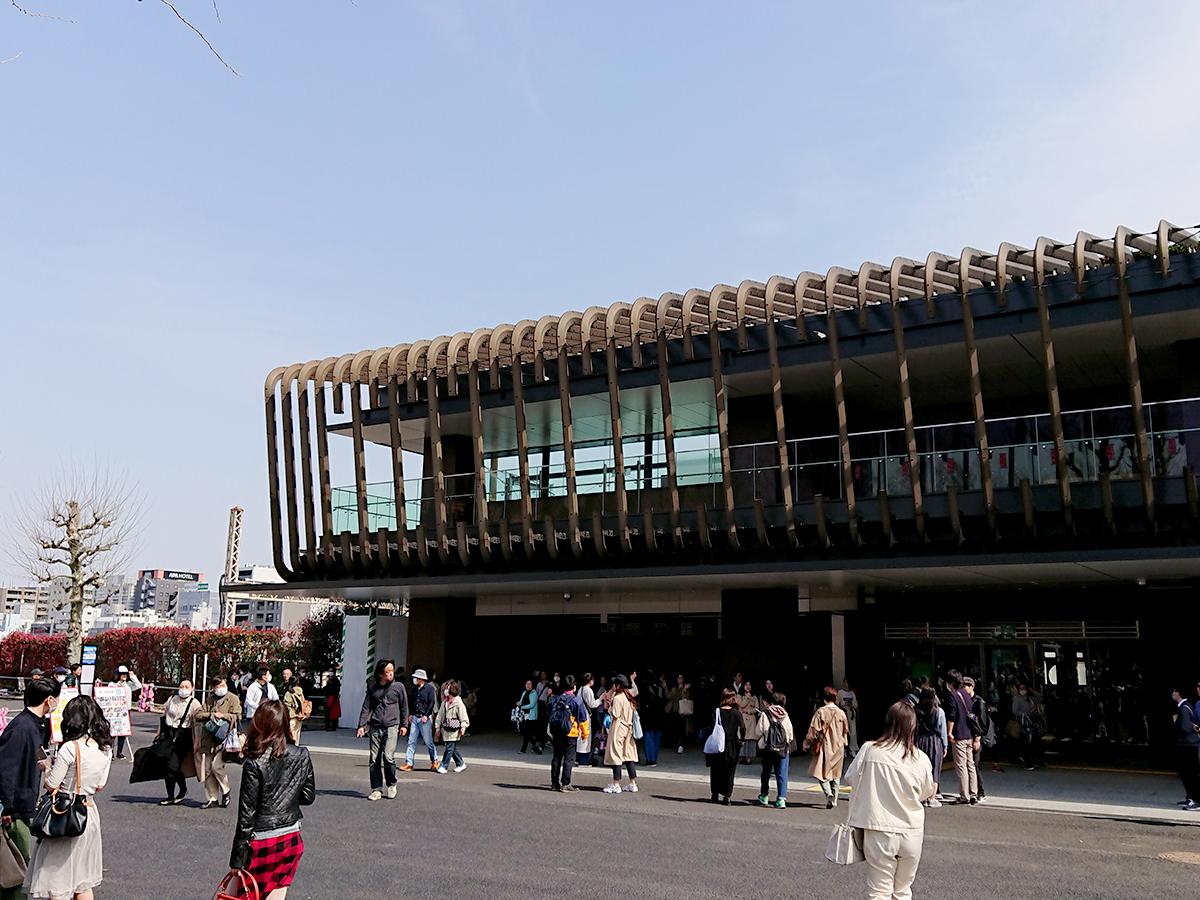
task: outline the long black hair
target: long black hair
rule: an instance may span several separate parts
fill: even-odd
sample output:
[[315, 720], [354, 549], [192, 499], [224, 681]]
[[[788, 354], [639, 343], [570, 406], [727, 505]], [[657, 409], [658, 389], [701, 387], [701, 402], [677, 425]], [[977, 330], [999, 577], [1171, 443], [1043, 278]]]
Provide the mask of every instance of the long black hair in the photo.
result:
[[92, 698], [80, 695], [67, 702], [63, 712], [61, 727], [63, 742], [91, 738], [101, 750], [107, 750], [114, 744], [108, 721], [99, 707]]

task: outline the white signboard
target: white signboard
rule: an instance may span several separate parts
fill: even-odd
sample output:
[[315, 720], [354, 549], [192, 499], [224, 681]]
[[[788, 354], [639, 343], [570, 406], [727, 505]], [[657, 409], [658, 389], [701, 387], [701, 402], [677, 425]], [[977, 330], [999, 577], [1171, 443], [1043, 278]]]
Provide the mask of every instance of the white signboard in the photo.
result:
[[109, 721], [112, 737], [131, 736], [130, 709], [129, 699], [125, 687], [118, 685], [111, 685], [101, 686], [97, 685], [94, 689], [93, 698]]

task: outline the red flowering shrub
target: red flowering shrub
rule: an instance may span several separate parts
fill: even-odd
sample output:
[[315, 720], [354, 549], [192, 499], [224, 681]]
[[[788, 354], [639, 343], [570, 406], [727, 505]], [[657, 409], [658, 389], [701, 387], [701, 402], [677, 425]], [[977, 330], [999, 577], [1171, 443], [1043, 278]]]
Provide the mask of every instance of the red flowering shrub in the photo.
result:
[[[277, 630], [253, 631], [242, 627], [197, 631], [182, 627], [124, 628], [106, 631], [84, 642], [97, 644], [97, 679], [104, 680], [114, 679], [117, 666], [126, 665], [144, 681], [156, 684], [175, 685], [183, 677], [191, 677], [195, 660], [196, 677], [202, 677], [207, 654], [209, 677], [226, 672], [243, 662], [251, 664], [263, 659], [276, 671], [285, 664], [312, 666], [314, 657], [328, 657], [331, 635], [336, 630], [340, 642], [340, 621], [336, 626], [330, 619], [317, 628], [303, 626], [292, 633]], [[0, 641], [0, 676], [27, 676], [35, 666], [49, 672], [55, 666], [66, 665], [66, 634], [42, 635], [13, 632]]]
[[45, 635], [14, 632], [0, 640], [0, 675], [28, 677], [33, 668], [40, 668], [47, 673], [57, 666], [65, 664], [67, 638], [66, 634]]

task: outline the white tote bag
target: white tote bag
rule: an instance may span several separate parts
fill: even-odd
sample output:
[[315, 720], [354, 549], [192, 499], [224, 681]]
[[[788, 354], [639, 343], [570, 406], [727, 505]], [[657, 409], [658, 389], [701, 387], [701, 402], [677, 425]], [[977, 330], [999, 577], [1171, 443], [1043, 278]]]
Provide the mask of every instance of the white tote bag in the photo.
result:
[[834, 828], [829, 839], [825, 856], [827, 860], [839, 865], [849, 865], [864, 861], [863, 841], [864, 837], [863, 830], [859, 828], [853, 828], [843, 822]]
[[715, 718], [713, 730], [706, 740], [704, 747], [704, 753], [716, 755], [724, 753], [726, 744], [726, 737], [720, 716], [720, 709], [718, 708], [715, 713]]

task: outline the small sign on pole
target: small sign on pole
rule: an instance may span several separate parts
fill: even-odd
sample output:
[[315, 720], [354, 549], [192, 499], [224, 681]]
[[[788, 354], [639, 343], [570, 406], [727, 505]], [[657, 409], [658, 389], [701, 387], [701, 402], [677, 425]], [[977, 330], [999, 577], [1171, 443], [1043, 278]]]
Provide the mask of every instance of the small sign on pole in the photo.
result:
[[83, 695], [91, 695], [94, 683], [98, 649], [96, 645], [83, 645], [81, 653], [81, 660], [82, 668], [80, 678], [80, 690]]

